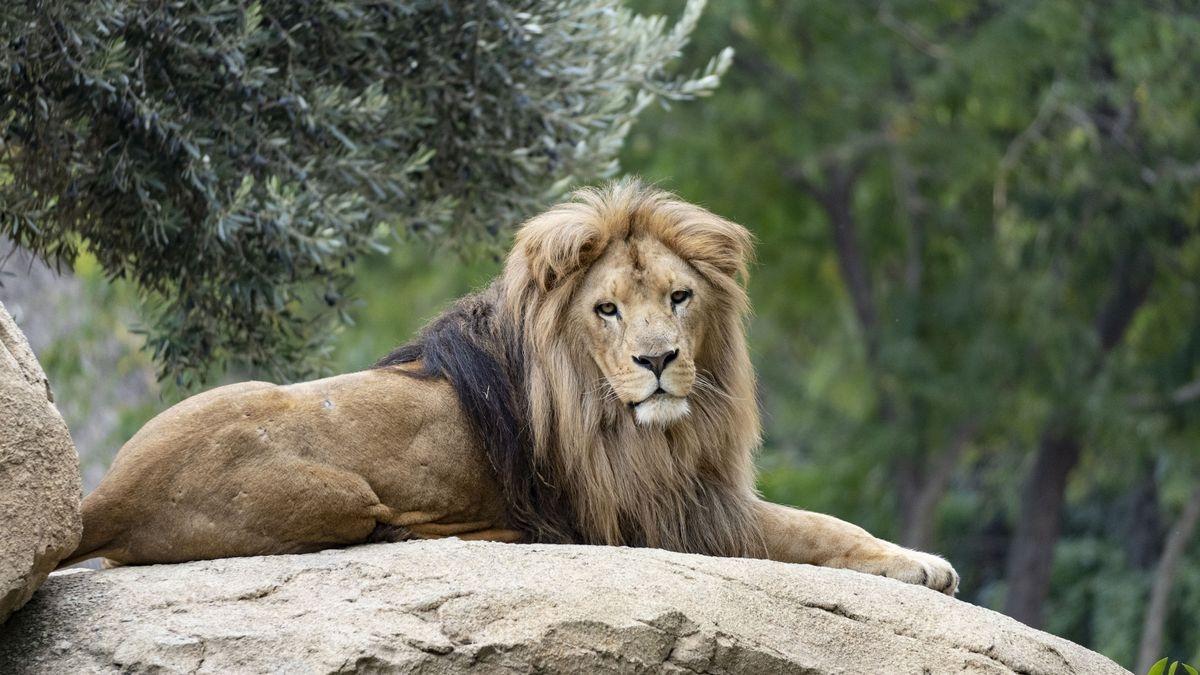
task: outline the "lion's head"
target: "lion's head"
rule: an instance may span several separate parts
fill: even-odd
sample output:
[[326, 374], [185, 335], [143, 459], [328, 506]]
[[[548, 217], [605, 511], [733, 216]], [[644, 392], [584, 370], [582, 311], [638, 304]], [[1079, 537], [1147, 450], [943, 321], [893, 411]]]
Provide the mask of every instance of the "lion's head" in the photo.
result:
[[706, 344], [706, 337], [728, 337], [731, 326], [739, 337], [747, 300], [738, 279], [744, 277], [751, 239], [745, 228], [630, 180], [601, 189], [576, 192], [573, 200], [527, 222], [520, 230], [506, 270], [507, 287], [518, 304], [540, 308], [534, 327], [548, 331], [538, 348], [553, 340], [561, 347], [588, 356], [591, 364], [575, 364], [583, 369], [599, 371], [584, 397], [623, 406], [638, 424], [666, 427], [690, 414], [693, 391], [719, 392], [704, 364], [739, 358], [728, 350], [745, 350], [739, 342]]
[[[572, 199], [525, 223], [518, 232], [500, 284], [504, 313], [519, 326], [525, 357], [525, 388], [536, 457], [573, 488], [576, 516], [593, 539], [606, 543], [645, 543], [687, 549], [746, 550], [749, 544], [728, 533], [743, 516], [737, 502], [753, 490], [752, 454], [760, 435], [753, 374], [744, 337], [744, 321], [750, 304], [742, 284], [752, 249], [748, 230], [699, 207], [631, 180], [576, 192]], [[683, 523], [698, 504], [710, 524]]]
[[751, 236], [743, 227], [636, 181], [624, 181], [584, 191], [521, 226], [501, 276], [486, 291], [464, 298], [424, 329], [417, 342], [399, 348], [378, 364], [421, 363], [410, 375], [448, 378], [452, 382], [512, 507], [514, 524], [539, 541], [651, 546], [718, 555], [757, 555], [764, 551], [752, 511], [754, 498], [752, 454], [760, 439], [753, 373], [743, 330], [749, 302], [742, 284], [751, 252]]

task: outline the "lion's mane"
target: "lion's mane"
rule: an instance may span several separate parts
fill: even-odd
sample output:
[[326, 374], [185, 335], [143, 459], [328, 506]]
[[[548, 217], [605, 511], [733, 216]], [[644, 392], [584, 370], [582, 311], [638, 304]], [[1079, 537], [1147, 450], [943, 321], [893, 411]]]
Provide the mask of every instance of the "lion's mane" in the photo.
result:
[[[760, 427], [753, 374], [743, 328], [750, 303], [743, 287], [752, 242], [748, 231], [703, 209], [635, 181], [622, 181], [603, 188], [577, 191], [571, 199], [522, 225], [501, 275], [483, 291], [463, 298], [421, 331], [417, 340], [392, 352], [375, 366], [417, 363], [419, 368], [398, 370], [419, 377], [446, 377], [452, 384], [509, 501], [516, 527], [524, 530], [532, 541], [657, 547], [688, 552], [730, 556], [763, 555], [763, 543], [753, 516], [753, 453], [760, 441]], [[612, 242], [649, 233], [689, 263], [707, 280], [718, 297], [695, 362], [706, 383], [693, 389], [690, 416], [666, 429], [638, 426], [619, 402], [606, 399], [595, 385], [602, 375], [585, 348], [580, 328], [571, 324], [567, 309], [587, 270]]]

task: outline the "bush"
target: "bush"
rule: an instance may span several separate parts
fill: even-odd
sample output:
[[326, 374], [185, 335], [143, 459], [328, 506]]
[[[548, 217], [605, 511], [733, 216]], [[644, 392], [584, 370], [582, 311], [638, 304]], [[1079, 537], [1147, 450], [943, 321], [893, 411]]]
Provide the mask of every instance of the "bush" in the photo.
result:
[[212, 364], [257, 368], [283, 379], [307, 376], [347, 305], [354, 260], [375, 248], [390, 229], [423, 236], [494, 237], [576, 182], [615, 173], [617, 153], [636, 115], [655, 98], [684, 99], [710, 92], [730, 60], [728, 50], [691, 78], [666, 73], [693, 29], [704, 2], [691, 0], [676, 24], [635, 15], [613, 0], [437, 1], [231, 1], [57, 0], [3, 3], [0, 13], [0, 232], [54, 264], [71, 264], [83, 248], [92, 252], [109, 276], [133, 281], [147, 310], [148, 342], [165, 375], [186, 387], [202, 380]]

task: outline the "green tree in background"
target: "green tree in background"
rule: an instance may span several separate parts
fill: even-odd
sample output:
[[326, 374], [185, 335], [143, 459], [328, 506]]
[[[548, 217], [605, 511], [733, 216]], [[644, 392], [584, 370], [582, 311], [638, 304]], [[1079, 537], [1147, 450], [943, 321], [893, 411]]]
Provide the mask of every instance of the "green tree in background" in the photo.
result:
[[[1200, 602], [1200, 565], [1179, 532], [1196, 526], [1191, 509], [1174, 516], [1195, 494], [1200, 393], [1200, 241], [1199, 105], [1192, 92], [1200, 35], [1197, 12], [1164, 3], [911, 2], [826, 3], [759, 0], [723, 3], [696, 32], [703, 48], [732, 43], [738, 55], [721, 95], [705, 106], [654, 119], [634, 132], [625, 164], [756, 230], [761, 260], [751, 286], [757, 314], [752, 337], [762, 375], [769, 433], [763, 487], [773, 498], [839, 513], [912, 545], [946, 552], [964, 572], [966, 595], [1133, 664], [1140, 634], [1161, 630], [1156, 650], [1191, 658], [1200, 651], [1185, 611]], [[1145, 611], [1151, 578], [1162, 601]]]
[[1140, 322], [1163, 321], [1166, 308], [1175, 326], [1160, 324], [1151, 330], [1175, 330], [1171, 351], [1193, 349], [1187, 344], [1200, 322], [1194, 305], [1175, 307], [1173, 285], [1194, 284], [1200, 273], [1188, 253], [1197, 222], [1198, 177], [1178, 170], [1181, 161], [1199, 156], [1198, 109], [1190, 94], [1190, 78], [1180, 79], [1178, 60], [1192, 60], [1200, 38], [1200, 23], [1137, 3], [1119, 3], [1102, 11], [1082, 3], [1065, 3], [1001, 17], [978, 37], [997, 44], [1005, 31], [1021, 30], [1037, 48], [1039, 56], [1024, 55], [1018, 81], [1033, 84], [1020, 130], [1010, 139], [993, 187], [996, 222], [1010, 272], [1023, 281], [1018, 319], [1027, 329], [1024, 382], [1043, 399], [1036, 451], [1021, 492], [1021, 504], [1008, 557], [1006, 612], [1040, 626], [1042, 606], [1049, 592], [1053, 558], [1068, 480], [1087, 450], [1099, 451], [1109, 462], [1148, 439], [1121, 438], [1119, 434], [1149, 420], [1148, 411], [1127, 411], [1131, 384], [1157, 391], [1184, 385], [1199, 374], [1194, 367], [1163, 371], [1160, 359], [1168, 354], [1139, 359]]
[[109, 276], [131, 279], [148, 311], [149, 345], [167, 374], [186, 386], [201, 379], [212, 364], [250, 367], [284, 378], [308, 375], [347, 306], [354, 260], [376, 248], [389, 227], [420, 234], [448, 232], [460, 240], [494, 235], [544, 205], [569, 184], [615, 173], [615, 157], [634, 118], [654, 98], [685, 99], [711, 92], [729, 61], [726, 51], [689, 77], [674, 77], [665, 70], [685, 44], [704, 3], [691, 0], [676, 24], [635, 15], [612, 0], [447, 3], [428, 0], [156, 3], [125, 0], [67, 2], [10, 2], [0, 7], [0, 233], [55, 264], [71, 264], [83, 249], [92, 253]]

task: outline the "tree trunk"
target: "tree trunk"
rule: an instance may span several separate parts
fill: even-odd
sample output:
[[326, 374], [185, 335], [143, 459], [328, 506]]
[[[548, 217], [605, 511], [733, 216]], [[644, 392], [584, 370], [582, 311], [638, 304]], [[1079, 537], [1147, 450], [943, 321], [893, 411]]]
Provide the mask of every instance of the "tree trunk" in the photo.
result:
[[866, 345], [868, 359], [873, 365], [877, 357], [879, 343], [878, 322], [870, 271], [859, 241], [858, 225], [853, 213], [853, 193], [860, 168], [855, 166], [826, 166], [826, 188], [809, 188], [809, 193], [817, 199], [825, 211], [828, 219], [841, 275], [851, 299]]
[[[863, 167], [863, 158], [842, 163], [828, 162], [823, 165], [823, 182], [818, 183], [798, 169], [787, 171], [789, 178], [821, 206], [827, 216], [841, 277], [849, 295], [864, 341], [867, 365], [872, 377], [877, 397], [877, 418], [885, 424], [893, 424], [896, 416], [893, 402], [883, 385], [878, 358], [881, 339], [878, 315], [870, 268], [864, 253], [853, 208], [854, 187]], [[956, 429], [954, 436], [941, 451], [896, 459], [894, 464], [901, 518], [901, 543], [908, 547], [925, 550], [931, 547], [936, 510], [946, 491], [963, 449], [975, 433], [976, 421], [969, 420]], [[921, 291], [923, 234], [916, 214], [910, 214], [911, 224], [905, 276], [906, 289], [916, 297]], [[905, 174], [898, 191], [903, 191], [908, 210], [915, 212], [923, 207], [918, 205], [910, 171], [902, 165], [897, 172]]]
[[1145, 616], [1135, 672], [1142, 673], [1147, 672], [1154, 662], [1163, 657], [1164, 627], [1170, 604], [1170, 596], [1177, 568], [1200, 522], [1200, 487], [1196, 487], [1190, 496], [1179, 519], [1171, 529], [1156, 571]]
[[[1005, 613], [1035, 628], [1042, 627], [1042, 606], [1049, 592], [1053, 558], [1061, 527], [1061, 514], [1067, 481], [1080, 456], [1080, 441], [1075, 430], [1077, 419], [1076, 414], [1069, 406], [1057, 412], [1043, 431], [1034, 465], [1023, 486], [1021, 509], [1009, 552], [1006, 575], [1008, 583]], [[1143, 246], [1131, 246], [1114, 262], [1114, 285], [1107, 300], [1100, 309], [1094, 323], [1100, 350], [1082, 378], [1081, 385], [1088, 386], [1102, 371], [1108, 355], [1122, 340], [1136, 313], [1148, 296], [1154, 276], [1153, 260]]]
[[1080, 445], [1077, 435], [1068, 427], [1050, 429], [1043, 434], [1031, 473], [1022, 490], [1021, 511], [1009, 552], [1006, 573], [1008, 585], [1005, 607], [1006, 614], [1034, 628], [1042, 628], [1042, 608], [1049, 591], [1055, 544], [1059, 537], [1066, 482], [1080, 455]]
[[909, 466], [902, 467], [900, 471], [906, 471], [920, 479], [918, 488], [902, 491], [902, 516], [900, 544], [905, 547], [920, 550], [929, 550], [933, 542], [934, 526], [936, 508], [944, 494], [948, 483], [936, 481], [931, 477], [922, 475], [920, 464], [913, 460]]
[[958, 427], [954, 436], [944, 448], [924, 461], [915, 460], [902, 464], [898, 472], [902, 478], [903, 519], [900, 542], [904, 546], [919, 550], [927, 550], [932, 546], [937, 508], [948, 489], [951, 478], [964, 450], [976, 434], [978, 424], [973, 420]]
[[1160, 510], [1159, 488], [1155, 472], [1155, 463], [1147, 460], [1141, 470], [1141, 477], [1127, 495], [1124, 504], [1117, 515], [1120, 520], [1116, 531], [1125, 549], [1127, 559], [1131, 567], [1138, 570], [1149, 571], [1154, 568], [1161, 556], [1165, 540]]

